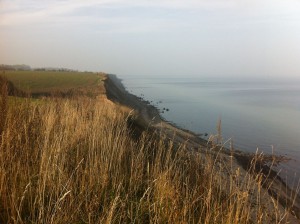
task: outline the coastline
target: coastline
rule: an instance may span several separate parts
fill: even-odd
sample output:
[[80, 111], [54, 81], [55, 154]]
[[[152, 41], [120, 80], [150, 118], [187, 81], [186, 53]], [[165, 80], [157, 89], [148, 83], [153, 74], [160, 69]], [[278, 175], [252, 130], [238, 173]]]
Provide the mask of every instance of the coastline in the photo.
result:
[[106, 93], [108, 98], [113, 101], [118, 103], [129, 107], [136, 111], [136, 124], [143, 125], [148, 128], [153, 128], [159, 130], [164, 134], [171, 139], [175, 132], [178, 139], [172, 139], [181, 143], [182, 143], [182, 140], [186, 141], [187, 138], [191, 144], [196, 144], [206, 148], [208, 141], [200, 137], [196, 134], [189, 130], [185, 130], [166, 120], [161, 117], [159, 112], [157, 108], [146, 101], [128, 92], [123, 85], [121, 80], [115, 75], [108, 74], [108, 78], [105, 82]]
[[[257, 155], [236, 150], [231, 150], [227, 149], [222, 146], [219, 146], [212, 150], [211, 144], [208, 140], [203, 139], [191, 131], [182, 129], [173, 124], [164, 120], [161, 116], [157, 108], [138, 97], [128, 92], [127, 92], [120, 79], [115, 75], [108, 75], [104, 83], [106, 91], [107, 98], [115, 103], [120, 104], [132, 109], [135, 114], [133, 123], [142, 129], [147, 129], [153, 131], [157, 131], [168, 139], [179, 145], [183, 144], [190, 150], [205, 154], [210, 147], [210, 153], [216, 153], [228, 166], [232, 166], [231, 168], [242, 170], [243, 174], [247, 173], [252, 161]], [[266, 161], [262, 161], [255, 165], [254, 172], [263, 172], [264, 180], [265, 185], [262, 186], [269, 197], [264, 199], [268, 202], [272, 198], [279, 201], [283, 209], [288, 206], [292, 206], [292, 213], [300, 220], [300, 200], [299, 191], [298, 193], [291, 189], [277, 173], [267, 164], [275, 160], [279, 163], [285, 159], [284, 157], [275, 157], [266, 155]], [[272, 182], [272, 187], [267, 187], [271, 184]]]

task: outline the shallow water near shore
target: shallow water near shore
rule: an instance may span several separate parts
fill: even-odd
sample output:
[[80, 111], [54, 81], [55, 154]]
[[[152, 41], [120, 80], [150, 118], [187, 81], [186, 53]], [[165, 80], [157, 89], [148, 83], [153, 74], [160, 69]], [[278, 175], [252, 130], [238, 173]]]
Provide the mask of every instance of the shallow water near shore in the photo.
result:
[[280, 154], [292, 158], [289, 162], [281, 165], [281, 177], [288, 177], [288, 182], [292, 184], [295, 174], [299, 179], [300, 153], [300, 80], [295, 81], [279, 80], [233, 80], [228, 79], [224, 80], [209, 78], [175, 78], [124, 76], [120, 76], [125, 87], [129, 92], [146, 100], [159, 109], [163, 118], [177, 125], [182, 128], [187, 129], [199, 134], [215, 134], [217, 131], [217, 123], [221, 119], [222, 127], [222, 135], [224, 142], [231, 140], [235, 149], [239, 149], [243, 151], [255, 152], [258, 148], [259, 152]]

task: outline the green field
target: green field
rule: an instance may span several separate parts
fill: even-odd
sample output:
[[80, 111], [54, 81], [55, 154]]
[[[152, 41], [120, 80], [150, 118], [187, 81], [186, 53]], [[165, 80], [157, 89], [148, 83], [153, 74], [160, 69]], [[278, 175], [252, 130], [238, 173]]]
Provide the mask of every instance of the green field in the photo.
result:
[[64, 72], [42, 71], [5, 71], [5, 74], [1, 74], [9, 80], [13, 82], [14, 86], [24, 91], [34, 94], [39, 94], [57, 92], [66, 92], [72, 90], [76, 90], [85, 91], [89, 92], [97, 90], [99, 91], [99, 87], [101, 88], [101, 82], [104, 78], [104, 75], [90, 72]]

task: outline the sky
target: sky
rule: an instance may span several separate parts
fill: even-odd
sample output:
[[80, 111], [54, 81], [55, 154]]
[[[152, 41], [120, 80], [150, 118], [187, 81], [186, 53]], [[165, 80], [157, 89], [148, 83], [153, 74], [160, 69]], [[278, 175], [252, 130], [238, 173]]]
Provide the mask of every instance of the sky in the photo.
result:
[[33, 67], [62, 67], [81, 70], [98, 71], [123, 75], [201, 76], [226, 77], [230, 76], [247, 77], [257, 76], [270, 77], [300, 77], [300, 0], [294, 0], [116, 0], [0, 0], [0, 64], [27, 64]]

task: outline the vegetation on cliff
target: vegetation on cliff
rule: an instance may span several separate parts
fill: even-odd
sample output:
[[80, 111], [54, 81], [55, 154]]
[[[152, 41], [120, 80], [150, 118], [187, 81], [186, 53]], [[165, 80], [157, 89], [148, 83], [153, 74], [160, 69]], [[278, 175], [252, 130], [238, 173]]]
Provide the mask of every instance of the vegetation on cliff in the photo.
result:
[[[290, 217], [290, 207], [282, 208], [276, 199], [272, 199], [262, 187], [263, 183], [262, 173], [250, 174], [230, 165], [233, 158], [228, 156], [226, 164], [218, 153], [211, 153], [213, 145], [207, 146], [207, 153], [187, 149], [185, 143], [177, 144], [156, 132], [145, 129], [137, 131], [131, 121], [134, 117], [131, 109], [111, 102], [103, 95], [106, 91], [97, 92], [98, 97], [93, 97], [89, 94], [45, 97], [39, 99], [38, 103], [30, 98], [20, 98], [8, 97], [7, 84], [1, 86], [0, 111], [0, 223], [262, 223], [267, 222], [278, 223], [287, 222]], [[103, 81], [97, 83], [99, 89], [103, 88]], [[105, 80], [106, 76], [102, 76], [97, 80]], [[250, 163], [254, 166], [256, 158]], [[270, 201], [264, 201], [267, 196]]]

